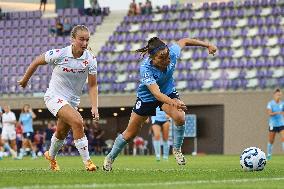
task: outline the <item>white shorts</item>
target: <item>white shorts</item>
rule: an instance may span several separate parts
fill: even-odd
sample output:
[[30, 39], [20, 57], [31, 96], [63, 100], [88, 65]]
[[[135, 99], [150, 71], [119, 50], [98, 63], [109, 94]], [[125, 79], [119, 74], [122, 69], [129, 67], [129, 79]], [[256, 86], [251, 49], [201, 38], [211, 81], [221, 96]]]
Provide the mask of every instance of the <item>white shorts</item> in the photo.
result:
[[5, 141], [10, 140], [15, 140], [16, 138], [16, 133], [15, 128], [3, 128], [2, 133], [2, 140], [7, 140]]
[[44, 100], [47, 107], [50, 112], [56, 117], [56, 116], [58, 112], [64, 105], [68, 104], [72, 107], [77, 110], [77, 106], [73, 103], [68, 102], [64, 97], [59, 96], [51, 94], [47, 94], [44, 96]]

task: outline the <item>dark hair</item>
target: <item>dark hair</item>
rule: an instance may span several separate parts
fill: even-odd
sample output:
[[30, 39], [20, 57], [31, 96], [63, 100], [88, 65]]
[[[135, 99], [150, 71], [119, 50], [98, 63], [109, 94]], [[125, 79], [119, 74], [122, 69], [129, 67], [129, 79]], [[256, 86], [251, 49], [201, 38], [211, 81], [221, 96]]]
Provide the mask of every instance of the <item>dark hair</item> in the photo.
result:
[[280, 92], [281, 92], [280, 88], [277, 88], [275, 89], [273, 94]]
[[160, 50], [161, 50], [167, 47], [165, 43], [157, 37], [152, 37], [148, 42], [147, 46], [146, 46], [135, 51], [136, 52], [140, 52], [143, 57], [148, 53], [151, 57], [152, 56], [157, 52]]
[[89, 33], [89, 30], [87, 26], [83, 25], [77, 25], [73, 27], [71, 31], [71, 37], [74, 38], [75, 38], [78, 31], [79, 30], [84, 31], [88, 31]]

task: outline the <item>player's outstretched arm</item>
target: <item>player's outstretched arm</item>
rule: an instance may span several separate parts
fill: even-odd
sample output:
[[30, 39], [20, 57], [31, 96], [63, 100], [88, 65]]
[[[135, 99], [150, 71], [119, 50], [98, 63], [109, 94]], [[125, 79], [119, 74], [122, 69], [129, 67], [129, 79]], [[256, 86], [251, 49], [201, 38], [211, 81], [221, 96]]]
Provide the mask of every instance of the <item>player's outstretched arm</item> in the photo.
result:
[[99, 120], [98, 105], [98, 90], [97, 79], [96, 75], [89, 74], [88, 77], [89, 93], [90, 98], [92, 107], [91, 112], [94, 120], [97, 121]]
[[17, 81], [20, 86], [24, 88], [26, 87], [28, 82], [30, 78], [36, 70], [39, 65], [44, 65], [46, 64], [45, 57], [44, 55], [39, 55], [41, 56], [36, 57], [33, 61], [29, 66], [26, 71], [22, 79], [18, 81]]
[[183, 110], [185, 111], [187, 109], [185, 104], [181, 101], [177, 101], [160, 92], [159, 86], [156, 83], [154, 84], [147, 85], [147, 86], [150, 91], [154, 96], [157, 100], [163, 103], [170, 104], [168, 105], [173, 106], [179, 110]]
[[183, 48], [186, 46], [197, 46], [206, 47], [208, 49], [209, 53], [209, 54], [213, 54], [214, 56], [215, 52], [216, 54], [217, 48], [215, 45], [208, 43], [210, 42], [206, 42], [196, 39], [188, 38], [185, 38], [181, 39], [177, 42], [180, 47]]

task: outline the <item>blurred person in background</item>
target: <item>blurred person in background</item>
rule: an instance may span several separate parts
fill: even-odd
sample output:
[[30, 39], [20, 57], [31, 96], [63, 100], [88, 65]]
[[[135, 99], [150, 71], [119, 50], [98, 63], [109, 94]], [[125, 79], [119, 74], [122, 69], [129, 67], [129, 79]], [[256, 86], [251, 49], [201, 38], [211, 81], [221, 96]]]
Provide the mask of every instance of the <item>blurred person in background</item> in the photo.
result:
[[160, 161], [161, 147], [161, 134], [162, 132], [163, 150], [163, 158], [164, 160], [168, 160], [169, 152], [169, 144], [168, 142], [169, 134], [170, 120], [168, 115], [158, 107], [156, 109], [156, 115], [151, 117], [152, 122], [153, 140], [153, 144], [156, 157], [156, 161]]
[[23, 128], [23, 139], [24, 137], [23, 144], [23, 149], [25, 150], [21, 150], [20, 155], [20, 157], [23, 157], [25, 153], [25, 151], [30, 151], [33, 159], [37, 158], [36, 157], [36, 147], [34, 144], [34, 136], [33, 121], [36, 117], [36, 116], [29, 104], [25, 104], [22, 109], [19, 119], [19, 122], [22, 124]]
[[2, 115], [3, 111], [2, 113], [2, 108], [0, 105], [0, 160], [4, 159], [3, 158], [3, 154], [4, 150], [3, 145], [2, 138], [1, 134], [2, 136]]
[[36, 154], [41, 154], [42, 156], [43, 152], [43, 141], [44, 137], [42, 133], [38, 130], [35, 132], [34, 139], [34, 144], [36, 151], [35, 149]]
[[[2, 139], [4, 144], [4, 148], [8, 151], [9, 151], [13, 158], [15, 159], [17, 158], [17, 154], [16, 135], [16, 129], [15, 131], [16, 118], [15, 114], [11, 111], [9, 106], [8, 105], [4, 105], [3, 110], [4, 108], [4, 112], [2, 115], [2, 122], [3, 126], [2, 133]], [[9, 146], [9, 142], [10, 140], [10, 144]]]
[[282, 93], [280, 89], [278, 87], [273, 93], [273, 99], [267, 103], [267, 113], [269, 116], [269, 122], [268, 120], [269, 126], [268, 142], [267, 147], [267, 160], [271, 160], [272, 156], [272, 154], [273, 144], [275, 139], [276, 133], [280, 133], [281, 137], [282, 147], [283, 152], [284, 150], [284, 103], [281, 99], [282, 97]]
[[45, 11], [47, 0], [40, 0], [40, 7], [39, 8], [41, 12], [41, 8], [43, 5], [43, 12], [45, 12]]
[[22, 149], [23, 145], [23, 127], [21, 123], [19, 122], [17, 122], [16, 125], [16, 137], [17, 153], [19, 154], [18, 157], [20, 159], [22, 159], [21, 155], [21, 151], [24, 149]]
[[48, 122], [47, 127], [45, 130], [44, 134], [43, 134], [44, 150], [45, 151], [50, 148], [51, 143], [51, 139], [53, 134], [55, 131], [55, 125], [54, 127], [53, 122], [49, 121], [51, 122]]
[[103, 136], [105, 133], [105, 131], [100, 127], [98, 123], [94, 122], [93, 125], [92, 129], [94, 138], [93, 140], [93, 144], [94, 148], [96, 154], [102, 154], [102, 148], [104, 144]]
[[63, 27], [63, 31], [62, 31], [64, 35], [70, 35], [71, 29], [72, 31], [72, 26], [69, 19], [68, 18], [64, 18]]

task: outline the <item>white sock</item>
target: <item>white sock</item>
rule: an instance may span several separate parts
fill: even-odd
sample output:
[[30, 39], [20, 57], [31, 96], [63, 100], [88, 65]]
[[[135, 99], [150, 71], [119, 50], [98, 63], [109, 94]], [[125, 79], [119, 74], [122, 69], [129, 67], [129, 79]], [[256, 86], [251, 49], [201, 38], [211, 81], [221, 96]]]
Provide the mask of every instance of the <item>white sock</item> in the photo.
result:
[[74, 140], [75, 145], [81, 156], [84, 163], [86, 163], [86, 161], [90, 159], [88, 148], [88, 141], [85, 135], [84, 137], [80, 139]]
[[15, 150], [11, 149], [10, 148], [10, 152], [13, 158], [16, 158], [17, 156], [17, 152]]
[[64, 140], [60, 140], [55, 137], [55, 135], [54, 133], [51, 139], [51, 143], [49, 151], [49, 157], [50, 155], [52, 159], [56, 159], [55, 158], [58, 152], [62, 147], [64, 142]]

